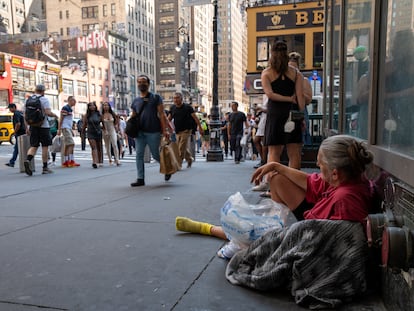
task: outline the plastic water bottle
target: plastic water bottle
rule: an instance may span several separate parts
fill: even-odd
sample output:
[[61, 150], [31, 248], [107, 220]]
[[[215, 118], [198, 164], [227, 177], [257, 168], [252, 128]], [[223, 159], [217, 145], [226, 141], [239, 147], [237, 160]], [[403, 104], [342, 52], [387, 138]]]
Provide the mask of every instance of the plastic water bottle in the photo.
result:
[[217, 252], [218, 257], [229, 260], [230, 259], [232, 258], [235, 253], [241, 249], [241, 247], [237, 244], [231, 241], [227, 243]]

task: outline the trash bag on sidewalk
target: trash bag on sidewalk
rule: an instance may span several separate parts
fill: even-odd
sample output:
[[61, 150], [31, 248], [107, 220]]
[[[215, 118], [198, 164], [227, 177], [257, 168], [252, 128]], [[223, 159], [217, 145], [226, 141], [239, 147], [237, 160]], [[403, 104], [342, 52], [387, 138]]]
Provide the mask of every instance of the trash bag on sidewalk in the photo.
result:
[[282, 228], [285, 224], [287, 219], [291, 213], [288, 207], [282, 204], [275, 202], [270, 199], [261, 200], [258, 204], [248, 204], [239, 191], [237, 193], [230, 196], [221, 209], [221, 216], [220, 218], [222, 227], [228, 239], [242, 247], [245, 247], [268, 231], [278, 228]]
[[175, 142], [172, 142], [168, 140], [164, 139], [162, 139], [160, 146], [160, 173], [163, 174], [173, 174], [179, 170], [181, 169], [181, 165], [178, 159], [178, 147]]

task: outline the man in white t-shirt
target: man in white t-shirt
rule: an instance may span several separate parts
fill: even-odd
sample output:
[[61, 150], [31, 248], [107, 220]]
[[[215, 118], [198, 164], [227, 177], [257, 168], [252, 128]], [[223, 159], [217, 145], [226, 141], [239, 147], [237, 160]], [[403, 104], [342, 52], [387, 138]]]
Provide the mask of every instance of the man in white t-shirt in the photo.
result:
[[58, 136], [63, 135], [64, 149], [64, 162], [61, 167], [77, 167], [81, 165], [74, 161], [74, 147], [75, 143], [74, 143], [72, 127], [73, 125], [73, 111], [72, 107], [74, 107], [76, 103], [76, 99], [72, 96], [69, 96], [67, 100], [68, 103], [62, 107], [60, 114], [59, 125], [57, 134]]

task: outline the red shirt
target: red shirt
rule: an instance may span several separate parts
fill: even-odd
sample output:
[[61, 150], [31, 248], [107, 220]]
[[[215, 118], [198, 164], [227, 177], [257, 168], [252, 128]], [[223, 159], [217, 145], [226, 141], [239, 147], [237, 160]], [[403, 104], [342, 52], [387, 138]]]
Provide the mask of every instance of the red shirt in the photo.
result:
[[314, 207], [304, 213], [304, 219], [319, 219], [342, 220], [355, 221], [364, 223], [364, 219], [368, 216], [368, 211], [372, 203], [373, 193], [373, 189], [369, 181], [363, 178], [361, 181], [346, 184], [342, 184], [338, 187], [333, 187], [323, 180], [320, 174], [314, 173], [307, 176], [307, 185], [306, 200], [310, 203], [314, 203]]

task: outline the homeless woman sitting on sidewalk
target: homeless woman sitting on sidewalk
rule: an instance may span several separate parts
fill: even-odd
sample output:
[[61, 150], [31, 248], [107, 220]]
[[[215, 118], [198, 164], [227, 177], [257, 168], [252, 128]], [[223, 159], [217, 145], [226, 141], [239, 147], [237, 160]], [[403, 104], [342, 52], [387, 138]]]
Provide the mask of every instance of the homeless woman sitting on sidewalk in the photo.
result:
[[[367, 287], [365, 274], [366, 254], [366, 239], [363, 224], [373, 201], [374, 189], [373, 185], [364, 175], [367, 166], [373, 162], [373, 156], [361, 142], [350, 136], [339, 135], [326, 138], [321, 144], [316, 161], [321, 172], [309, 174], [283, 165], [276, 162], [271, 162], [254, 171], [251, 181], [258, 184], [264, 175], [268, 174], [272, 199], [289, 207], [300, 221], [286, 227], [269, 231], [255, 241], [247, 248], [242, 249], [233, 256], [226, 269], [226, 277], [233, 284], [246, 286], [261, 290], [270, 290], [281, 287], [289, 289], [295, 297], [296, 303], [314, 308], [327, 307], [334, 307], [356, 295], [364, 293]], [[211, 235], [226, 239], [225, 231], [221, 227], [193, 221], [182, 217], [176, 217], [177, 230]]]

